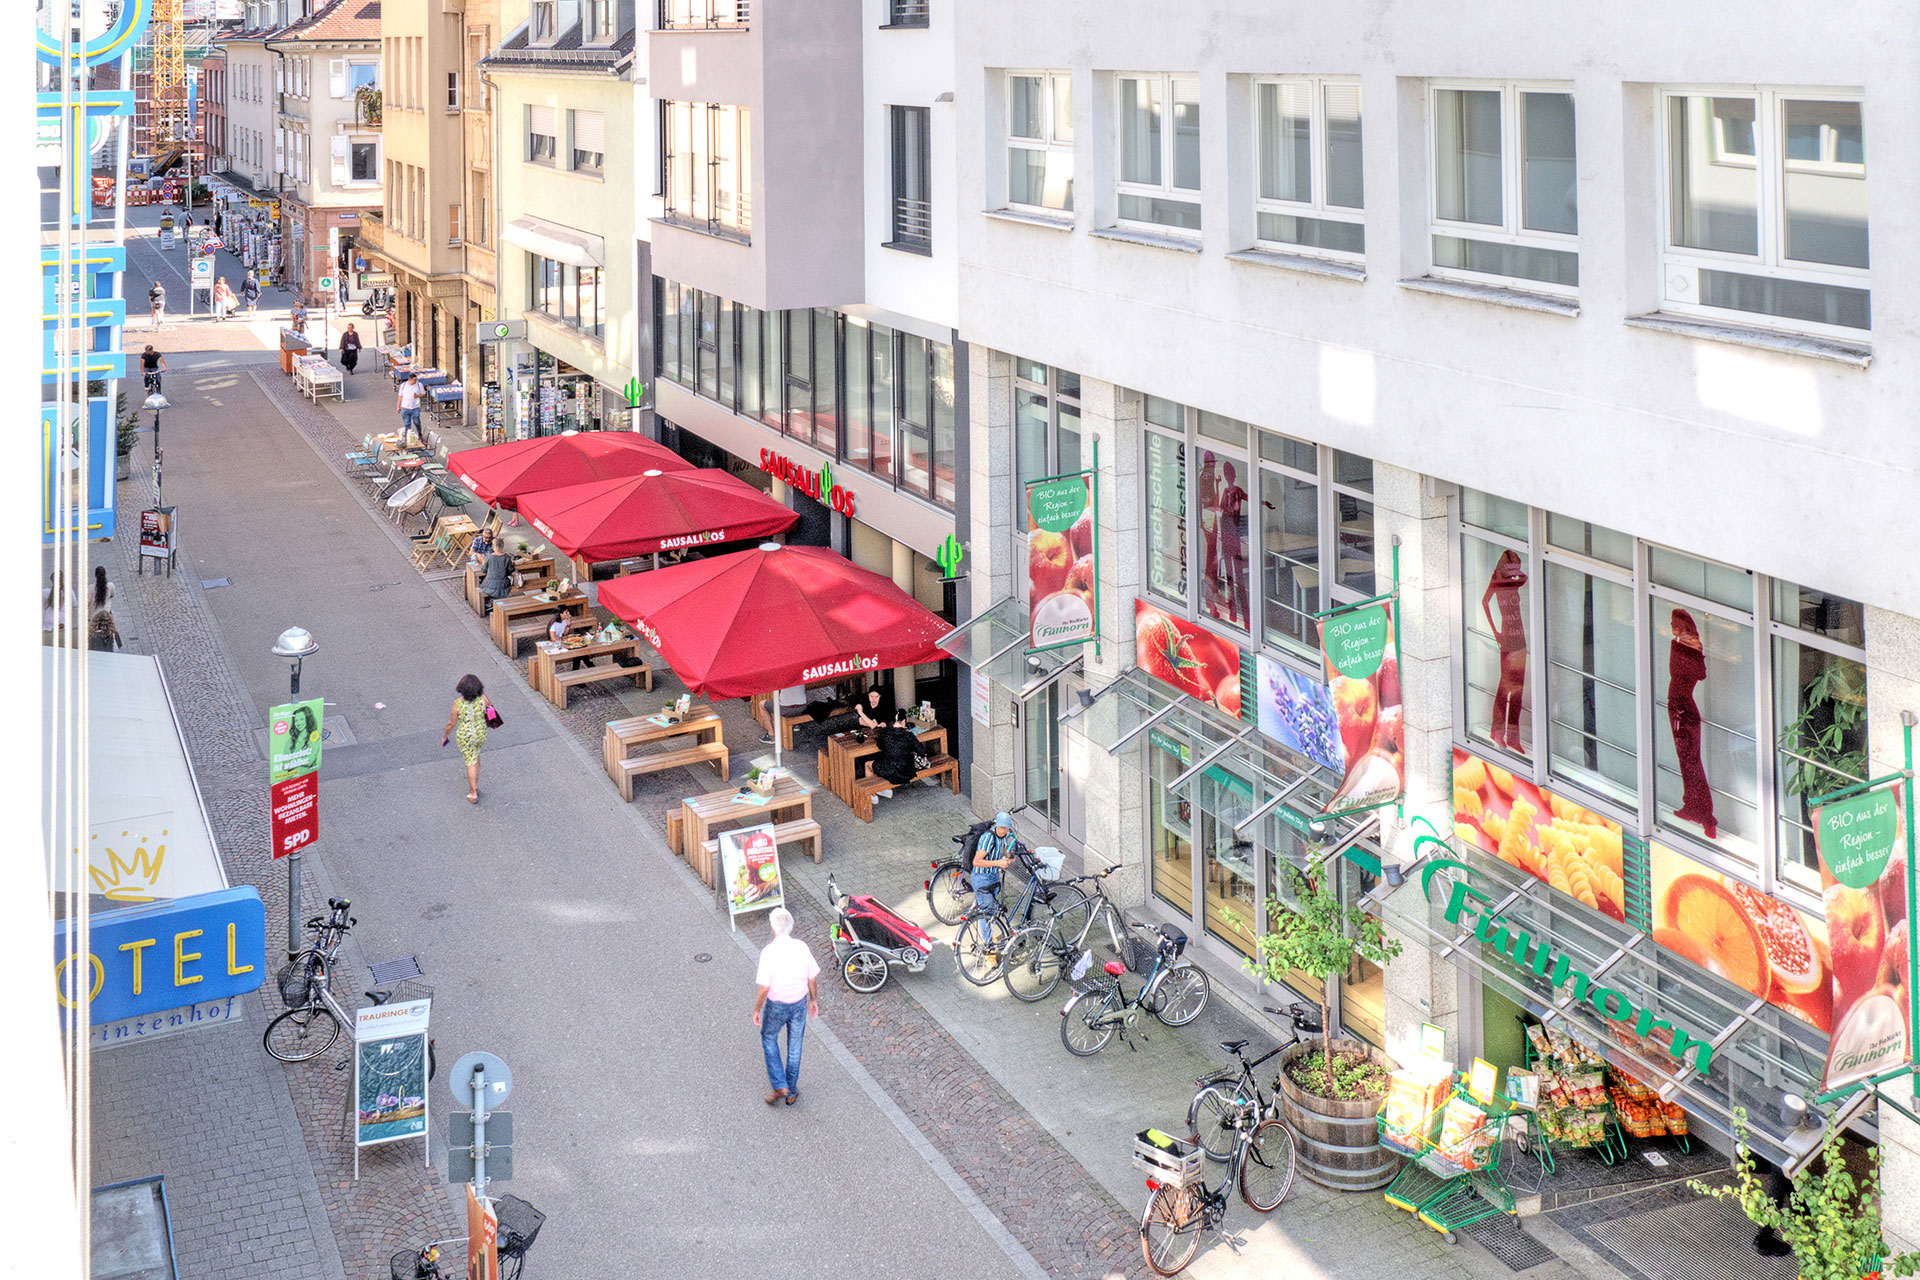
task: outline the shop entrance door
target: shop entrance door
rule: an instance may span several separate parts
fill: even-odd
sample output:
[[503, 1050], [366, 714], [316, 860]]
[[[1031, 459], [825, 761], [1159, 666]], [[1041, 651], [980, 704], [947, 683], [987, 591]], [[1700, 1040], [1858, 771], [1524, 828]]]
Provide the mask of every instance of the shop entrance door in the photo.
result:
[[1085, 682], [1070, 672], [1028, 697], [1022, 704], [1021, 760], [1022, 798], [1030, 814], [1045, 820], [1050, 838], [1063, 847], [1079, 849], [1085, 840], [1085, 811], [1086, 743], [1080, 736], [1062, 734], [1060, 720]]

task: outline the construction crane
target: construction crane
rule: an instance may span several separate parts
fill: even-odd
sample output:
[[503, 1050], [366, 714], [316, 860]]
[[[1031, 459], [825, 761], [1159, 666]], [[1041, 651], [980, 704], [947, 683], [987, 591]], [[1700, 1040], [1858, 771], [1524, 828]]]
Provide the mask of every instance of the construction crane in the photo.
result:
[[191, 122], [188, 117], [188, 90], [186, 74], [185, 37], [182, 0], [155, 0], [149, 30], [152, 52], [151, 76], [152, 126], [150, 138], [153, 159], [150, 172], [156, 176], [169, 170], [186, 152], [191, 141]]

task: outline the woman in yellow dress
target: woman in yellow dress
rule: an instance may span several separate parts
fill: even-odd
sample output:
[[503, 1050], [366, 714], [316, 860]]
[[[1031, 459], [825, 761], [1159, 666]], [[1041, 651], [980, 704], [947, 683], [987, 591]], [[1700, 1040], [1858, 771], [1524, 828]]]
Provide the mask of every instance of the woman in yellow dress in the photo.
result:
[[488, 734], [487, 707], [482, 681], [470, 672], [462, 677], [456, 687], [457, 698], [453, 704], [443, 741], [443, 747], [451, 738], [455, 742], [466, 764], [469, 787], [468, 801], [477, 804], [479, 755]]

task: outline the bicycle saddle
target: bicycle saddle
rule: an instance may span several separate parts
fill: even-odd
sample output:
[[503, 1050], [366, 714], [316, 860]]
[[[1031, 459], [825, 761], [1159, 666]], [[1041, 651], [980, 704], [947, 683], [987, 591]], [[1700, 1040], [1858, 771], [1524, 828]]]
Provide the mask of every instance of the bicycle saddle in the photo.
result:
[[1237, 1055], [1250, 1041], [1242, 1039], [1237, 1041], [1220, 1042], [1220, 1047], [1228, 1053]]
[[1105, 973], [1113, 977], [1119, 977], [1125, 972], [1125, 968], [1119, 961], [1108, 961], [1103, 967]]

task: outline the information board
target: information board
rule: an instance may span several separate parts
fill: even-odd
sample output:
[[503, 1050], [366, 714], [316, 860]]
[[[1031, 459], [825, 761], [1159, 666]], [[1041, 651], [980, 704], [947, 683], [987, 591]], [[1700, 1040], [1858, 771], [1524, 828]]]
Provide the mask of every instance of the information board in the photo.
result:
[[431, 999], [424, 998], [404, 1003], [369, 1006], [356, 1011], [354, 1034], [354, 1109], [355, 1175], [358, 1179], [358, 1148], [418, 1137], [428, 1147], [428, 1043]]
[[772, 824], [720, 832], [721, 882], [727, 897], [730, 925], [739, 914], [781, 906], [783, 899], [777, 845]]

